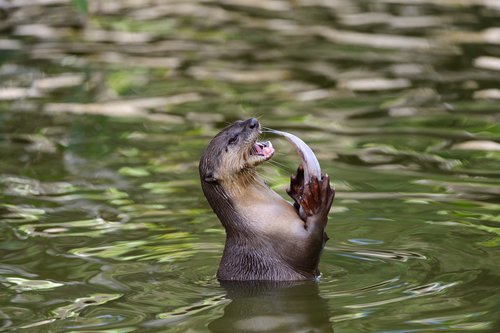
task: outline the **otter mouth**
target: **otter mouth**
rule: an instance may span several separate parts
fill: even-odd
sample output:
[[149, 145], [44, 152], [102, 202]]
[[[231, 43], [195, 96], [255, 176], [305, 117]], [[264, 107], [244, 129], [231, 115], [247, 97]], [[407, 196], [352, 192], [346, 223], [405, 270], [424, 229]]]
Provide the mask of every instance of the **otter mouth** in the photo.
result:
[[256, 158], [260, 161], [257, 162], [261, 162], [269, 160], [274, 154], [275, 150], [272, 145], [273, 144], [269, 141], [263, 142], [255, 141], [250, 150], [250, 155], [255, 158]]

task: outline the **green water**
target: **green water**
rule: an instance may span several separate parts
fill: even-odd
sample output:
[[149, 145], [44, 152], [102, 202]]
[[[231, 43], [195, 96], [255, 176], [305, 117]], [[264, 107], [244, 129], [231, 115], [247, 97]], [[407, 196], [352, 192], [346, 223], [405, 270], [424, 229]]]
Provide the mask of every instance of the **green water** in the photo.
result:
[[[408, 0], [194, 1], [174, 2], [152, 1], [91, 1], [89, 16], [75, 12], [69, 1], [45, 3], [0, 0], [0, 331], [36, 332], [500, 332], [500, 121], [500, 6], [496, 1]], [[264, 126], [296, 133], [313, 147], [325, 172], [331, 175], [337, 192], [328, 227], [329, 240], [321, 261], [320, 283], [220, 285], [215, 276], [224, 241], [224, 232], [201, 193], [197, 171], [198, 158], [208, 142], [226, 123], [257, 116]], [[296, 154], [283, 140], [269, 136], [278, 150], [272, 162], [259, 167], [262, 175], [283, 196], [290, 175], [299, 163]]]

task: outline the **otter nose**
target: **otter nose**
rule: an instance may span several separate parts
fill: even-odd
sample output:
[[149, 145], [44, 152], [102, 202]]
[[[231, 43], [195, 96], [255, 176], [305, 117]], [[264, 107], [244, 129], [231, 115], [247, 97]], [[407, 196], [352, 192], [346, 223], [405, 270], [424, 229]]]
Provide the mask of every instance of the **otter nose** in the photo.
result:
[[247, 120], [247, 127], [251, 129], [258, 128], [259, 124], [258, 120], [256, 118], [252, 118]]

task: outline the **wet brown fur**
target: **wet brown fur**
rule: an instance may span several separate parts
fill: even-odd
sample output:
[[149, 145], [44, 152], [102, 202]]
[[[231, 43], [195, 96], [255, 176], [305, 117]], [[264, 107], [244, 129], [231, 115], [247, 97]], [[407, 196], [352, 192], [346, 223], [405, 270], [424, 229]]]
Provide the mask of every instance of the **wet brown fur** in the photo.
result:
[[[303, 179], [303, 170], [300, 166], [296, 175], [292, 177], [289, 194], [295, 201], [293, 206], [268, 187], [258, 175], [254, 168], [265, 159], [249, 153], [259, 134], [260, 124], [253, 118], [246, 121], [239, 121], [225, 128], [212, 139], [202, 156], [199, 166], [202, 189], [209, 203], [226, 230], [226, 243], [217, 275], [219, 280], [257, 280], [288, 281], [313, 279], [319, 275], [318, 265], [321, 252], [327, 239], [325, 230], [329, 210], [333, 201], [334, 191], [330, 186], [328, 176], [324, 176], [320, 181], [315, 178], [309, 181]], [[300, 206], [306, 214], [305, 220], [301, 219], [298, 213]]]

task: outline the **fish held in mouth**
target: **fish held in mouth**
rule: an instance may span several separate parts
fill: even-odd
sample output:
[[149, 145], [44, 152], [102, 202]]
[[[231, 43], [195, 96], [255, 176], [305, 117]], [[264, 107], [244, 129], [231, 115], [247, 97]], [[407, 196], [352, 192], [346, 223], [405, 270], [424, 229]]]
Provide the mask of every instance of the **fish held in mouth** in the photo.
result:
[[320, 181], [322, 177], [321, 172], [321, 168], [318, 160], [311, 148], [301, 139], [293, 134], [287, 132], [270, 129], [269, 132], [285, 137], [293, 146], [299, 155], [301, 159], [301, 164], [304, 170], [304, 176], [307, 181], [311, 181], [312, 177], [316, 177]]

